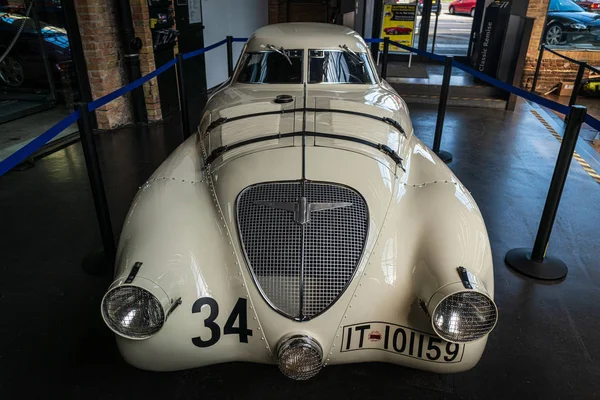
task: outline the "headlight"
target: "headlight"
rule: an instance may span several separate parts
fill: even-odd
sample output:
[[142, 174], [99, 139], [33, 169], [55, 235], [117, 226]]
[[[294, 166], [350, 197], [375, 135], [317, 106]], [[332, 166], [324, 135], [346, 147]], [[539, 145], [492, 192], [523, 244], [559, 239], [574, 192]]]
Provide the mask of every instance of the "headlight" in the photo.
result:
[[297, 380], [306, 380], [311, 378], [318, 374], [322, 367], [322, 348], [315, 340], [308, 336], [302, 335], [295, 335], [281, 340], [278, 346], [278, 365], [281, 372], [288, 377]]
[[165, 320], [165, 312], [162, 304], [151, 292], [143, 288], [136, 286], [125, 285], [112, 288], [104, 297], [102, 303], [102, 315], [109, 328], [119, 335], [131, 339], [139, 340], [148, 338], [157, 333], [163, 325]]
[[474, 290], [456, 292], [447, 296], [440, 301], [435, 308], [432, 314], [432, 324], [433, 328], [438, 335], [449, 342], [461, 343], [473, 341], [479, 339], [492, 331], [496, 324], [497, 320], [497, 309], [493, 301], [487, 296], [481, 292]]
[[586, 30], [587, 28], [588, 27], [584, 24], [578, 23], [573, 23], [569, 26], [573, 29], [582, 30]]

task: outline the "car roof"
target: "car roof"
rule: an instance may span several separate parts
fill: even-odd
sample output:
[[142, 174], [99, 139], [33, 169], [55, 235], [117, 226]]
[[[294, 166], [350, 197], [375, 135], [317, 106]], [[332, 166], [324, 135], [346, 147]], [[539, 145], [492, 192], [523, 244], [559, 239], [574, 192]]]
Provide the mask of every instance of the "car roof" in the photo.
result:
[[287, 49], [339, 49], [339, 45], [345, 45], [354, 51], [361, 52], [365, 52], [369, 49], [361, 36], [356, 32], [346, 27], [338, 25], [321, 23], [283, 23], [279, 24], [268, 25], [257, 30], [248, 41], [247, 47], [247, 51], [253, 52], [265, 50], [264, 45], [269, 44]]

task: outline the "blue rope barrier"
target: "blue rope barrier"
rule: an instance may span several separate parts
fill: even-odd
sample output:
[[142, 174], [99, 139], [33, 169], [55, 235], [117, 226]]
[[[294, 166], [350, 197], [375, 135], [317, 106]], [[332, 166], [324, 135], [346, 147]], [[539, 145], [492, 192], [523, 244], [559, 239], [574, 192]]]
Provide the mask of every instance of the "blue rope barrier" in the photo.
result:
[[[51, 128], [18, 150], [0, 163], [0, 177], [24, 160], [65, 129], [80, 118], [79, 111], [75, 111], [56, 124]], [[566, 115], [570, 113], [569, 107], [544, 98], [491, 77], [463, 64], [453, 61], [454, 66], [494, 86]], [[133, 90], [166, 71], [177, 63], [177, 59], [173, 59], [154, 71], [131, 83], [88, 104], [89, 111], [93, 111], [100, 107]], [[416, 54], [430, 58], [441, 62], [445, 61], [446, 57], [423, 51], [391, 41], [391, 44]], [[187, 53], [182, 55], [183, 61], [214, 49], [227, 43], [227, 38], [210, 46]], [[584, 122], [600, 132], [600, 121], [587, 114]], [[377, 38], [366, 38], [366, 43], [382, 43], [385, 39]], [[233, 38], [233, 42], [246, 42], [248, 38]]]
[[435, 55], [437, 54], [426, 52], [428, 51], [423, 51], [412, 47], [406, 46], [394, 41], [389, 41], [390, 45], [393, 45], [401, 48], [421, 56], [424, 56], [437, 61], [444, 63], [446, 58], [445, 56]]
[[247, 38], [233, 38], [232, 41], [235, 42], [245, 42], [249, 39]]
[[227, 43], [227, 39], [225, 39], [212, 45], [201, 49], [190, 52], [183, 54], [183, 60], [187, 60], [188, 59], [199, 55], [214, 49], [223, 45]]
[[0, 162], [0, 176], [5, 174], [32, 154], [45, 144], [56, 136], [73, 123], [77, 121], [80, 117], [79, 111], [75, 111], [64, 118], [52, 127], [42, 134], [34, 139], [11, 155], [4, 160]]
[[458, 68], [474, 76], [475, 77], [501, 89], [519, 96], [556, 111], [565, 115], [568, 115], [570, 111], [569, 107], [534, 94], [525, 90], [521, 89], [485, 74], [463, 64], [453, 61], [453, 66]]

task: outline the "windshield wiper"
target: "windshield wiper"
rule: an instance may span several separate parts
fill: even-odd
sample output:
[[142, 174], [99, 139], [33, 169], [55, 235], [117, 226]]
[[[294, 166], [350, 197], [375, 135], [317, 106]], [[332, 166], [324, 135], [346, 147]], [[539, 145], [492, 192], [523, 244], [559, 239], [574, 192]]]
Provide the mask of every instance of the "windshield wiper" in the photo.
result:
[[268, 44], [267, 43], [266, 48], [276, 52], [286, 58], [290, 65], [293, 65], [291, 60], [289, 56], [285, 53], [285, 49], [282, 47], [278, 49], [274, 45]]
[[347, 53], [351, 55], [359, 64], [364, 65], [364, 61], [363, 60], [357, 53], [352, 50], [346, 45], [345, 44], [343, 45], [339, 45], [339, 47]]

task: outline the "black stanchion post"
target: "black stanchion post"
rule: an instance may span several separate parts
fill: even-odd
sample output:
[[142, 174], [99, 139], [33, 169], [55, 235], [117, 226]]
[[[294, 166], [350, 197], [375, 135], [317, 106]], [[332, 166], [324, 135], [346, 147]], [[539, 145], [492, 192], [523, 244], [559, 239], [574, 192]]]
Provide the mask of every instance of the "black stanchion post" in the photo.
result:
[[230, 78], [233, 74], [233, 38], [232, 36], [228, 36], [226, 37], [227, 43], [227, 57], [228, 71], [228, 75]]
[[452, 162], [452, 154], [448, 152], [440, 150], [442, 134], [450, 86], [450, 81], [452, 73], [452, 69], [453, 57], [450, 56], [445, 58], [445, 65], [443, 78], [443, 82], [440, 95], [438, 111], [433, 147], [433, 151], [446, 163]]
[[543, 43], [540, 47], [540, 51], [538, 57], [536, 68], [534, 75], [531, 92], [534, 93], [536, 89], [538, 77], [542, 62], [545, 48], [546, 47]]
[[389, 42], [390, 42], [388, 37], [384, 37], [384, 45], [382, 61], [382, 74], [381, 74], [383, 79], [387, 79], [387, 66], [388, 60], [389, 46]]
[[576, 103], [579, 91], [581, 88], [582, 81], [584, 76], [587, 65], [584, 61], [579, 64], [579, 67], [572, 93], [569, 103], [569, 107], [572, 107]]
[[527, 276], [542, 280], [558, 280], [564, 278], [568, 271], [566, 264], [558, 258], [547, 256], [546, 252], [551, 232], [558, 208], [581, 127], [584, 121], [587, 111], [587, 107], [575, 105], [571, 107], [568, 123], [566, 127], [548, 194], [533, 249], [521, 248], [511, 250], [506, 254], [505, 261], [509, 267]]
[[109, 210], [101, 172], [99, 160], [93, 136], [91, 117], [87, 103], [78, 103], [78, 109], [81, 117], [80, 126], [80, 137], [88, 174], [102, 241], [104, 250], [103, 260], [90, 258], [84, 261], [84, 268], [89, 272], [104, 272], [106, 264], [113, 264], [116, 256], [116, 250]]
[[189, 113], [186, 94], [185, 90], [183, 54], [179, 53], [176, 55], [177, 63], [177, 72], [178, 90], [180, 109], [181, 120], [182, 130], [184, 140], [188, 138], [190, 129], [189, 118]]

